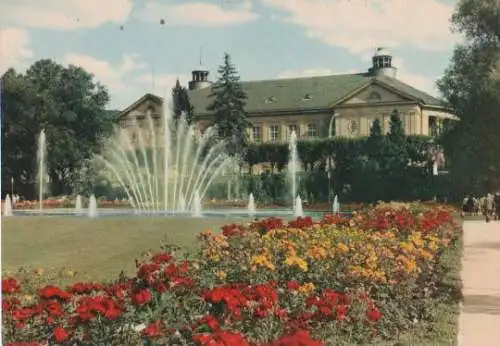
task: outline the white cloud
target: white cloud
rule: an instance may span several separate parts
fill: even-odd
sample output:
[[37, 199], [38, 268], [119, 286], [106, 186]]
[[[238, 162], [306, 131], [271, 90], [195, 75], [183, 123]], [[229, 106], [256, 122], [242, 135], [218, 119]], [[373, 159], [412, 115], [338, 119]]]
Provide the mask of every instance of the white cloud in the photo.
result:
[[453, 11], [453, 4], [445, 4], [437, 0], [369, 0], [365, 1], [357, 0], [261, 0], [263, 4], [285, 12], [283, 20], [305, 28], [309, 37], [317, 39], [329, 45], [345, 48], [351, 53], [360, 54], [379, 46], [387, 46], [394, 48], [401, 46], [412, 46], [416, 48], [432, 50], [442, 50], [451, 48], [459, 39], [458, 34], [451, 34], [449, 19]]
[[110, 93], [122, 92], [131, 90], [132, 86], [125, 80], [132, 74], [145, 68], [146, 64], [139, 62], [136, 54], [125, 54], [119, 63], [111, 63], [107, 61], [98, 59], [94, 57], [75, 53], [69, 53], [64, 57], [64, 62], [68, 64], [72, 64], [83, 68], [90, 73], [94, 74], [95, 78], [98, 80], [109, 89]]
[[33, 53], [29, 46], [29, 38], [28, 34], [25, 30], [17, 28], [0, 28], [0, 74], [2, 74], [9, 68], [18, 68], [23, 65], [23, 61], [33, 57]]
[[166, 25], [181, 25], [203, 27], [214, 27], [234, 25], [248, 22], [257, 18], [256, 14], [252, 12], [252, 3], [250, 0], [232, 1], [230, 2], [221, 0], [220, 4], [200, 2], [194, 2], [174, 4], [161, 4], [157, 2], [148, 2], [138, 16], [148, 22], [153, 22], [158, 23], [163, 19]]
[[5, 0], [2, 6], [2, 12], [1, 16], [4, 23], [17, 26], [61, 30], [71, 30], [75, 29], [96, 27], [107, 22], [122, 23], [126, 21], [133, 6], [133, 0], [87, 0], [83, 1], [69, 0], [25, 0], [21, 1], [17, 0]]

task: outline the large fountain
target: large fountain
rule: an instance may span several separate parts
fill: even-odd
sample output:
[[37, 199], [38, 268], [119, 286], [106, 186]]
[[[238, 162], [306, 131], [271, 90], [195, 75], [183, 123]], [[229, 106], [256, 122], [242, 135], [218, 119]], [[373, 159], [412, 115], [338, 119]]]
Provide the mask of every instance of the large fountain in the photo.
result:
[[117, 128], [114, 135], [105, 145], [105, 152], [97, 159], [103, 164], [108, 179], [119, 184], [127, 196], [129, 201], [136, 212], [147, 213], [180, 213], [197, 210], [209, 187], [212, 182], [230, 162], [230, 158], [224, 151], [225, 145], [223, 141], [216, 142], [212, 140], [215, 131], [209, 128], [203, 135], [196, 131], [194, 126], [189, 126], [183, 117], [174, 122], [167, 108], [161, 117], [155, 117], [149, 114], [143, 120], [139, 120], [129, 128]]

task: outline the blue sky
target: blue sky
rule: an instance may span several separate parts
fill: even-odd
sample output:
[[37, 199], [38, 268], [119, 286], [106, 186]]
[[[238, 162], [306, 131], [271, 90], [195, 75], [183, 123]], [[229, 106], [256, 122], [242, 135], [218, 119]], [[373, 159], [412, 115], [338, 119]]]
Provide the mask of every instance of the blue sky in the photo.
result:
[[0, 74], [10, 67], [22, 70], [38, 59], [51, 58], [63, 64], [74, 64], [84, 67], [107, 87], [112, 98], [109, 108], [124, 108], [148, 91], [162, 96], [169, 92], [177, 77], [185, 84], [190, 76], [190, 71], [199, 65], [200, 47], [203, 65], [210, 70], [210, 79], [216, 79], [216, 70], [225, 52], [229, 52], [243, 80], [267, 79], [356, 72], [363, 72], [369, 67], [371, 56], [377, 46], [387, 47], [392, 51], [400, 80], [437, 96], [434, 84], [448, 64], [454, 46], [461, 38], [450, 32], [449, 19], [457, 0], [197, 0], [135, 0], [3, 0], [0, 27]]

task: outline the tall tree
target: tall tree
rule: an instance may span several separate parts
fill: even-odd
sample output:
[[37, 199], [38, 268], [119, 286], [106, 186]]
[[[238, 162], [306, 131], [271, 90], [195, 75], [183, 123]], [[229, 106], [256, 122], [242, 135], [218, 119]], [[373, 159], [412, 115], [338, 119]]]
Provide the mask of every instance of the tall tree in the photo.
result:
[[73, 193], [73, 182], [77, 180], [82, 163], [100, 149], [100, 139], [108, 135], [111, 128], [111, 118], [104, 108], [110, 99], [106, 89], [94, 80], [92, 75], [81, 68], [74, 66], [65, 67], [50, 60], [41, 60], [36, 62], [22, 75], [10, 70], [2, 76], [3, 83], [4, 123], [2, 130], [6, 142], [2, 149], [2, 161], [3, 177], [10, 180], [6, 173], [11, 175], [17, 183], [24, 186], [24, 193], [28, 198], [33, 187], [36, 165], [37, 138], [41, 130], [45, 129], [47, 140], [47, 167], [51, 182], [51, 191], [53, 195]]
[[438, 85], [449, 105], [460, 119], [440, 138], [445, 151], [448, 165], [456, 187], [468, 191], [476, 190], [484, 192], [500, 188], [500, 142], [498, 135], [500, 124], [500, 3], [496, 0], [475, 1], [471, 0], [460, 0], [452, 19], [453, 28], [465, 36], [464, 44], [457, 46], [449, 65]]
[[246, 130], [250, 125], [245, 109], [244, 109], [247, 97], [239, 81], [240, 79], [228, 53], [225, 52], [223, 64], [218, 68], [219, 79], [212, 85], [210, 97], [213, 100], [207, 109], [214, 113], [210, 125], [218, 128], [220, 138], [227, 140], [229, 142], [234, 153], [238, 153], [246, 147], [247, 141], [247, 135]]
[[191, 124], [193, 121], [193, 115], [194, 111], [190, 101], [187, 89], [181, 85], [177, 78], [174, 88], [172, 89], [173, 111], [174, 120], [177, 121], [183, 116], [188, 124]]

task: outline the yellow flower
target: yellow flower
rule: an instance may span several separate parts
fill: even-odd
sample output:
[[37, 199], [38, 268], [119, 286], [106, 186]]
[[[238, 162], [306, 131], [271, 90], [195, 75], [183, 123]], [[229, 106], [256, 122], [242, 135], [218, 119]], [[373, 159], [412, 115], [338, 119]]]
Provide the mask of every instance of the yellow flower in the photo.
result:
[[44, 274], [45, 270], [43, 268], [39, 267], [35, 270], [35, 272], [38, 276], [42, 276]]
[[342, 243], [338, 243], [336, 247], [341, 253], [345, 253], [349, 251], [349, 247], [346, 244]]
[[270, 262], [266, 255], [258, 255], [252, 257], [251, 262], [252, 266], [256, 267], [261, 266], [259, 267], [264, 267], [272, 271], [276, 270], [274, 264]]
[[295, 266], [299, 267], [302, 271], [306, 272], [308, 270], [308, 266], [306, 261], [299, 257], [294, 254], [290, 255], [286, 258], [284, 263], [290, 267]]
[[223, 280], [226, 279], [227, 275], [227, 273], [226, 272], [222, 270], [218, 270], [216, 273], [216, 275], [219, 279]]
[[315, 289], [315, 285], [312, 283], [306, 283], [298, 288], [298, 291], [303, 294], [305, 295], [309, 295]]
[[310, 247], [308, 251], [309, 256], [314, 259], [322, 259], [327, 257], [327, 252], [323, 247], [315, 245], [314, 245]]

